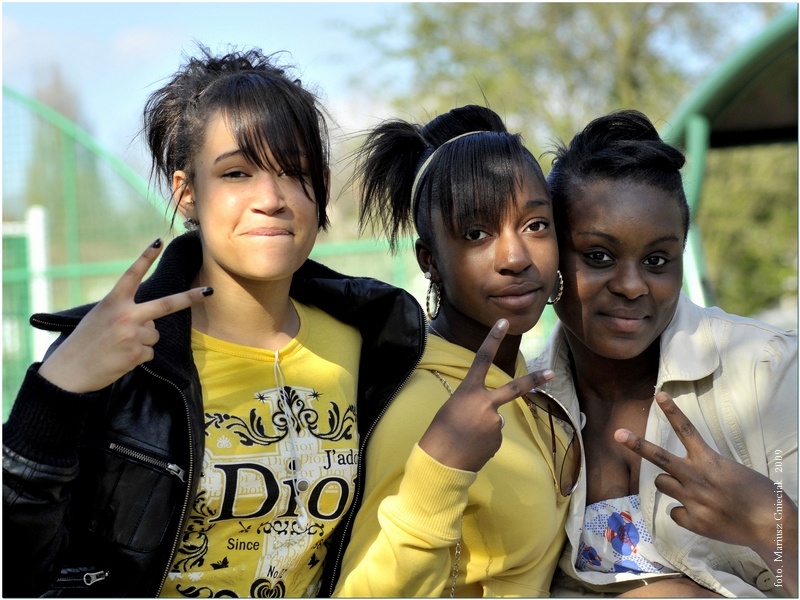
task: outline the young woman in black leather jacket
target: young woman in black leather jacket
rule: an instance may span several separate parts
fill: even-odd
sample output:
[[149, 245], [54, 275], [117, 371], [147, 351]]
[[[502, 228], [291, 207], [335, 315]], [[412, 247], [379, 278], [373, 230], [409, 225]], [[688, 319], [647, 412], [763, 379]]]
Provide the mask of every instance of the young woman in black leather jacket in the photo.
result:
[[418, 362], [425, 343], [424, 318], [417, 301], [403, 291], [371, 279], [346, 277], [308, 259], [318, 231], [326, 227], [329, 174], [327, 130], [318, 102], [287, 69], [256, 50], [214, 56], [202, 47], [147, 103], [144, 115], [145, 133], [152, 152], [154, 173], [167, 184], [175, 207], [191, 230], [168, 244], [152, 276], [141, 282], [162, 249], [160, 239], [147, 248], [101, 302], [52, 315], [34, 315], [32, 325], [61, 334], [42, 362], [31, 365], [4, 429], [3, 591], [5, 596], [206, 596], [313, 595], [319, 592], [327, 550], [358, 503], [358, 456], [373, 425]]

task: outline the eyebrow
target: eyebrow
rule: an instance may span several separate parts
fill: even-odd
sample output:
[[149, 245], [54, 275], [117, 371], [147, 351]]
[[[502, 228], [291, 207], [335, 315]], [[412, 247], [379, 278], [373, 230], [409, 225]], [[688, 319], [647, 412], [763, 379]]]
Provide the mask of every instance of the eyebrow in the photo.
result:
[[[614, 236], [604, 232], [596, 230], [584, 230], [576, 233], [576, 236], [581, 237], [585, 237], [596, 236], [605, 239], [610, 242], [619, 242], [619, 239]], [[681, 241], [679, 237], [674, 235], [665, 235], [650, 242], [646, 245], [651, 246], [666, 242], [679, 242]]]
[[237, 149], [222, 153], [221, 155], [217, 156], [215, 160], [214, 159], [214, 164], [217, 164], [222, 161], [228, 158], [239, 155], [243, 155], [242, 149]]
[[530, 199], [525, 202], [524, 208], [527, 209], [534, 208], [540, 206], [549, 206], [551, 203], [551, 201], [545, 198], [536, 198], [534, 199]]

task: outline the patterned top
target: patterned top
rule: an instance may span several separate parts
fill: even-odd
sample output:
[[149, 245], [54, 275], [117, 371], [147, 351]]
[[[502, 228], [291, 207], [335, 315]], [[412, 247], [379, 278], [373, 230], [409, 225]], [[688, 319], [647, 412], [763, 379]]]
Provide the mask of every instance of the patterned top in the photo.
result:
[[595, 571], [607, 573], [668, 573], [674, 571], [653, 545], [651, 536], [645, 524], [640, 506], [639, 494], [600, 501], [587, 506], [584, 517], [584, 526], [580, 541], [576, 569], [580, 571]]
[[361, 340], [357, 330], [336, 320], [320, 309], [294, 302], [302, 323], [297, 337], [279, 352], [238, 345], [192, 331], [192, 351], [201, 378], [206, 423], [202, 475], [162, 597], [283, 597], [316, 596], [326, 551], [325, 542], [352, 502], [358, 459], [358, 434], [356, 426], [355, 401]]

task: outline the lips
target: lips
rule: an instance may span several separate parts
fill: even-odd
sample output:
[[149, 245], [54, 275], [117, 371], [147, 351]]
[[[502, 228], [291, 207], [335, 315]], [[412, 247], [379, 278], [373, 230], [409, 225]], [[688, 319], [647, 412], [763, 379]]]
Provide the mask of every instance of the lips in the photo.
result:
[[536, 301], [542, 287], [532, 283], [525, 283], [508, 286], [490, 295], [492, 300], [508, 308], [515, 309], [526, 308]]
[[289, 236], [293, 235], [293, 233], [284, 228], [272, 227], [260, 227], [248, 231], [244, 234], [245, 236], [262, 237]]
[[613, 328], [624, 332], [634, 332], [645, 324], [648, 316], [639, 312], [625, 311], [615, 311], [613, 312], [599, 313], [602, 318], [612, 325]]

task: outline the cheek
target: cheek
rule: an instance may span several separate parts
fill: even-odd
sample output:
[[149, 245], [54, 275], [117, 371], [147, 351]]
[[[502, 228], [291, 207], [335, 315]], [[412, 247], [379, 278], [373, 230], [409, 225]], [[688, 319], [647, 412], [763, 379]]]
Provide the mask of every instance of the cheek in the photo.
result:
[[596, 271], [586, 269], [584, 266], [573, 261], [570, 265], [562, 261], [562, 276], [564, 280], [564, 296], [569, 295], [571, 302], [576, 302], [589, 303], [593, 297], [601, 290], [605, 282], [601, 278]]
[[659, 319], [663, 329], [668, 325], [675, 313], [680, 296], [681, 288], [680, 282], [674, 282], [670, 283], [666, 283], [658, 287], [654, 292], [658, 304], [658, 308], [660, 315]]
[[583, 329], [583, 323], [588, 319], [587, 315], [592, 312], [592, 305], [594, 300], [602, 290], [604, 284], [589, 276], [590, 272], [580, 269], [574, 270], [562, 269], [562, 276], [564, 280], [564, 289], [562, 297], [553, 307], [560, 320], [569, 324], [571, 328]]
[[557, 245], [553, 242], [552, 244], [539, 244], [530, 250], [530, 254], [536, 267], [543, 276], [554, 276], [557, 280], [556, 272], [559, 268], [559, 254]]
[[293, 210], [297, 218], [302, 220], [304, 224], [317, 228], [319, 217], [319, 209], [317, 203], [309, 199], [301, 192], [299, 196], [296, 197], [293, 203]]

